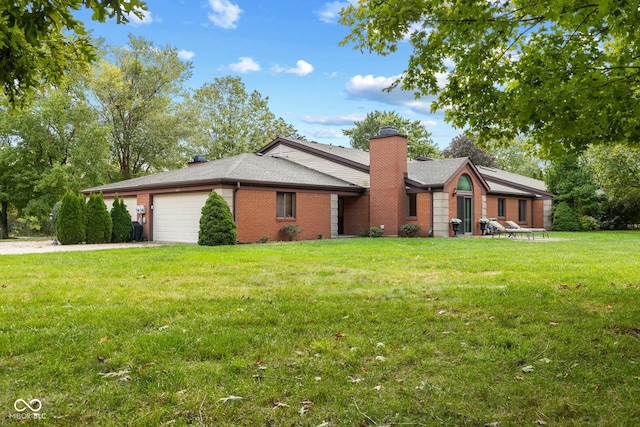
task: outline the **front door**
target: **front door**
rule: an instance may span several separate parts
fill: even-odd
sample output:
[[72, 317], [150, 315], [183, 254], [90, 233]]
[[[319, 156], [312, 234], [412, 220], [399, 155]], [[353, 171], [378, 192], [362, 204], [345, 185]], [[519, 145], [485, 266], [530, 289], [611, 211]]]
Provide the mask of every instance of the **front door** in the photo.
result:
[[462, 229], [464, 234], [472, 234], [473, 230], [473, 214], [472, 210], [473, 204], [473, 196], [457, 196], [457, 208], [458, 216], [462, 221]]

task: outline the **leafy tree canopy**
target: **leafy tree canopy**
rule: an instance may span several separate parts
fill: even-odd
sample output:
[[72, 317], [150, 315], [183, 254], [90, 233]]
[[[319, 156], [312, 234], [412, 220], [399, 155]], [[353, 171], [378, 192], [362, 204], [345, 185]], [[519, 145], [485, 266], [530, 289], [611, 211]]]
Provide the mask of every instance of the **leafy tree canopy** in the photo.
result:
[[159, 48], [147, 39], [130, 36], [128, 46], [110, 47], [97, 65], [88, 83], [92, 95], [91, 99], [98, 113], [101, 124], [110, 127], [109, 141], [112, 161], [117, 172], [112, 174], [112, 180], [127, 179], [144, 174], [183, 165], [184, 158], [179, 142], [184, 137], [185, 125], [175, 100], [185, 94], [184, 84], [191, 75], [192, 63], [179, 60], [177, 49], [169, 46]]
[[[530, 137], [540, 145], [540, 155], [544, 158], [560, 158], [566, 153], [580, 153], [591, 143], [636, 145], [640, 140], [640, 44], [636, 28], [640, 18], [638, 3], [607, 0], [588, 2], [569, 0], [542, 2], [528, 0], [444, 2], [440, 0], [362, 0], [343, 9], [341, 23], [352, 29], [342, 44], [354, 43], [355, 48], [385, 55], [396, 51], [401, 43], [408, 41], [413, 49], [404, 73], [396, 85], [422, 96], [437, 95], [432, 110], [445, 108], [446, 119], [458, 128], [466, 128], [483, 142], [506, 138], [510, 140], [520, 134]], [[447, 85], [439, 88], [437, 76], [448, 73]]]
[[189, 138], [189, 144], [194, 153], [202, 154], [209, 159], [217, 159], [237, 154], [252, 152], [279, 136], [301, 139], [295, 128], [273, 114], [268, 107], [268, 97], [264, 97], [257, 91], [248, 93], [240, 77], [234, 76], [228, 76], [220, 78], [215, 78], [213, 83], [207, 83], [195, 90], [185, 103], [184, 108], [192, 126], [192, 132]]
[[377, 135], [381, 128], [385, 126], [393, 126], [401, 133], [407, 135], [408, 152], [408, 156], [412, 158], [421, 156], [430, 157], [439, 157], [438, 149], [431, 139], [431, 135], [424, 126], [418, 120], [412, 121], [402, 118], [399, 114], [394, 111], [379, 111], [377, 110], [367, 114], [366, 118], [362, 121], [354, 122], [355, 127], [350, 129], [343, 129], [343, 134], [349, 137], [353, 148], [369, 150], [369, 141], [371, 137]]
[[14, 1], [3, 0], [0, 4], [0, 80], [3, 86], [3, 90], [12, 105], [22, 104], [25, 96], [45, 83], [60, 83], [68, 71], [95, 60], [95, 50], [87, 34], [83, 23], [73, 17], [73, 12], [83, 7], [93, 11], [92, 19], [103, 22], [108, 18], [115, 18], [119, 24], [126, 22], [131, 14], [141, 17], [146, 5], [144, 1], [138, 0], [48, 0]]
[[446, 158], [453, 158], [468, 157], [476, 165], [490, 167], [497, 167], [496, 158], [492, 154], [477, 146], [474, 139], [464, 135], [459, 135], [452, 140], [449, 146], [442, 151], [442, 156]]

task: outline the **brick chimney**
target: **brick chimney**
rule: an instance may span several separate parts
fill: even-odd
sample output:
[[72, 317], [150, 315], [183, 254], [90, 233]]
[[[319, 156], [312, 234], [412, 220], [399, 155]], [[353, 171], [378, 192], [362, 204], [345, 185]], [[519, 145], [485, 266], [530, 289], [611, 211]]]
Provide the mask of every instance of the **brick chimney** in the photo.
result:
[[399, 235], [401, 226], [406, 221], [406, 197], [405, 178], [407, 174], [407, 139], [406, 135], [399, 134], [394, 127], [382, 127], [378, 135], [370, 138], [370, 227], [384, 227], [385, 235]]

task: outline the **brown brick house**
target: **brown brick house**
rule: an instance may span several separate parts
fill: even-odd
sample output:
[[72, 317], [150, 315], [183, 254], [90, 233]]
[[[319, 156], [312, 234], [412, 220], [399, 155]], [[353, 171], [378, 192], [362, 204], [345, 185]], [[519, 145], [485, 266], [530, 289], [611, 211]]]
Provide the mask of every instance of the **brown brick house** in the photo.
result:
[[413, 223], [421, 225], [421, 236], [446, 237], [452, 235], [450, 218], [463, 219], [460, 234], [477, 235], [481, 233], [478, 219], [485, 217], [516, 221], [524, 227], [547, 227], [551, 198], [543, 182], [503, 171], [476, 166], [467, 158], [439, 160], [425, 159], [407, 159], [406, 137], [387, 127], [370, 141], [370, 151], [365, 151], [285, 138], [277, 138], [254, 154], [244, 154], [209, 162], [197, 157], [188, 167], [87, 189], [83, 193], [102, 192], [108, 205], [116, 193], [123, 198], [133, 218], [143, 225], [145, 238], [149, 240], [190, 243], [197, 242], [200, 211], [211, 191], [216, 191], [226, 199], [238, 227], [238, 242], [256, 242], [265, 237], [272, 241], [285, 239], [280, 230], [285, 224], [297, 224], [302, 230], [301, 239], [333, 238], [342, 235], [356, 235], [373, 227], [383, 228], [386, 235], [399, 235], [402, 224]]

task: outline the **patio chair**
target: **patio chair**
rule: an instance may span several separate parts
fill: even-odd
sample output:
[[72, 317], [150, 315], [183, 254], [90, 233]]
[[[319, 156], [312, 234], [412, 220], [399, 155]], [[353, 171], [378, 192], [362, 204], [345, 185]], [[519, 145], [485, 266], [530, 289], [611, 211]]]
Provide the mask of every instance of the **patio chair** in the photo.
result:
[[507, 237], [515, 238], [517, 234], [525, 235], [526, 233], [528, 240], [535, 236], [533, 236], [533, 232], [527, 229], [506, 228], [506, 227], [496, 221], [490, 221], [489, 224], [493, 227], [494, 233], [492, 236], [497, 234], [499, 236], [503, 234]]
[[537, 233], [535, 232], [541, 233], [543, 237], [549, 237], [549, 232], [544, 228], [523, 228], [521, 227], [516, 223], [512, 221], [505, 221], [506, 223], [509, 227], [509, 229], [513, 229], [528, 230], [532, 232], [533, 233]]

